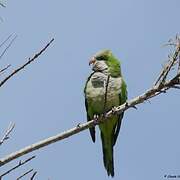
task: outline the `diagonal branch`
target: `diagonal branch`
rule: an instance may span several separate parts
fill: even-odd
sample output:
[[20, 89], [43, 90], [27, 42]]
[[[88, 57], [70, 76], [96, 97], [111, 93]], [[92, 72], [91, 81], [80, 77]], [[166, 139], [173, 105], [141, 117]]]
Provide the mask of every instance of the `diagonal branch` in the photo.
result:
[[[136, 97], [117, 107], [113, 107], [113, 109], [106, 113], [101, 115], [98, 119], [92, 119], [92, 120], [82, 124], [79, 124], [75, 127], [71, 129], [53, 136], [30, 145], [17, 151], [12, 153], [1, 159], [0, 160], [0, 166], [2, 166], [15, 159], [29, 153], [56, 142], [62, 140], [78, 133], [84, 130], [97, 125], [98, 124], [103, 123], [110, 119], [107, 117], [110, 117], [117, 113], [118, 114], [123, 112], [130, 108], [132, 108], [139, 104], [140, 104], [156, 96], [166, 92], [168, 90], [174, 87], [180, 87], [180, 73], [177, 73], [172, 79], [168, 80], [166, 80], [162, 83], [158, 83], [151, 88], [147, 90], [142, 94]], [[180, 45], [177, 45], [174, 53], [175, 55], [171, 57], [173, 57], [177, 63], [174, 63], [178, 65], [180, 50]], [[172, 66], [169, 64], [169, 68], [168, 72], [171, 70]], [[170, 63], [172, 60], [168, 61]], [[167, 75], [164, 76], [167, 78]], [[162, 75], [163, 79], [164, 75]]]
[[15, 124], [14, 123], [10, 123], [4, 135], [0, 141], [0, 144], [1, 146], [4, 142], [5, 141], [9, 139], [9, 136], [10, 134], [13, 130], [15, 126]]
[[13, 34], [9, 35], [0, 45], [0, 48], [11, 38]]
[[33, 171], [33, 169], [31, 169], [29, 170], [17, 178], [16, 180], [18, 180], [22, 178]]
[[0, 82], [0, 87], [16, 74], [23, 69], [28, 65], [37, 59], [50, 45], [54, 40], [54, 39], [55, 38], [51, 39], [49, 43], [47, 43], [45, 47], [42, 49], [36, 54], [31, 58], [29, 58], [29, 60], [24, 64], [18, 68], [16, 69], [3, 80]]
[[[176, 36], [175, 42], [172, 43], [172, 45], [176, 47], [176, 49], [172, 57], [172, 59], [171, 57], [166, 65], [165, 65], [156, 81], [154, 84], [155, 85], [162, 83], [165, 81], [168, 74], [171, 69], [175, 64], [177, 62], [180, 66], [180, 61], [178, 62], [180, 47], [180, 37], [178, 36]], [[178, 65], [178, 69], [179, 71], [179, 67]]]
[[33, 180], [34, 178], [37, 173], [37, 171], [35, 171], [31, 177], [30, 180]]
[[0, 6], [5, 7], [3, 8], [7, 7], [2, 3], [0, 1]]
[[[11, 46], [17, 37], [17, 34], [10, 42], [1, 54], [0, 56], [0, 60], [2, 58], [7, 51]], [[0, 46], [1, 47], [5, 42], [6, 44], [6, 41], [12, 36], [10, 35]]]
[[33, 156], [31, 157], [26, 160], [22, 162], [23, 161], [19, 161], [18, 165], [15, 166], [4, 173], [0, 175], [0, 179], [3, 179], [1, 178], [15, 170], [16, 169], [22, 166], [30, 161], [36, 157], [34, 156]]
[[11, 65], [10, 64], [8, 65], [2, 69], [0, 69], [0, 75], [6, 71]]

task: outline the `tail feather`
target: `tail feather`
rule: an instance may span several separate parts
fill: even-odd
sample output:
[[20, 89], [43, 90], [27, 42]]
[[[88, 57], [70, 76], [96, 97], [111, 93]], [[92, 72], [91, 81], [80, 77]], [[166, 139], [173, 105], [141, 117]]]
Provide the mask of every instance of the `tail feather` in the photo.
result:
[[113, 178], [114, 176], [114, 166], [113, 151], [113, 147], [112, 142], [104, 142], [106, 141], [102, 133], [101, 132], [102, 146], [103, 154], [103, 158], [104, 166], [107, 171], [108, 177], [110, 174]]

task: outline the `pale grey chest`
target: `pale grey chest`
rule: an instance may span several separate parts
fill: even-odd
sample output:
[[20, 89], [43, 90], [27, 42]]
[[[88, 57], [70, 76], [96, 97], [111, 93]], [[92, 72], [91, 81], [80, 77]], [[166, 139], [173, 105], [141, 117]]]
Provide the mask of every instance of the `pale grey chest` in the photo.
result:
[[[106, 86], [108, 75], [100, 72], [95, 72], [88, 81], [86, 89], [86, 98], [90, 100], [94, 105], [101, 104], [103, 105], [105, 97], [106, 87]], [[109, 107], [119, 105], [119, 96], [121, 92], [122, 78], [120, 77], [115, 78], [110, 76], [107, 91], [107, 106]]]

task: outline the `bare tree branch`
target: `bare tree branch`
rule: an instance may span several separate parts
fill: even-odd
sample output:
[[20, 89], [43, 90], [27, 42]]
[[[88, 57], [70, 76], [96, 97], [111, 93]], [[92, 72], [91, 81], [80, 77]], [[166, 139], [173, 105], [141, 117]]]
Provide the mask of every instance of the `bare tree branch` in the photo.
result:
[[1, 146], [4, 142], [5, 141], [9, 139], [9, 136], [13, 129], [14, 129], [15, 125], [14, 123], [10, 123], [4, 135], [0, 141], [0, 144]]
[[7, 70], [11, 65], [10, 64], [8, 65], [2, 69], [0, 71], [0, 75], [4, 73], [3, 72]]
[[0, 87], [16, 74], [23, 69], [28, 65], [37, 59], [48, 47], [49, 45], [50, 47], [50, 44], [54, 41], [54, 37], [53, 39], [51, 39], [49, 43], [47, 43], [45, 47], [42, 49], [36, 54], [31, 58], [29, 58], [29, 60], [24, 64], [18, 68], [16, 69], [9, 75], [3, 80], [0, 82]]
[[22, 162], [21, 159], [18, 164], [18, 165], [15, 166], [9, 170], [4, 173], [0, 175], [0, 179], [3, 179], [1, 178], [15, 170], [16, 169], [22, 166], [30, 161], [36, 157], [34, 156], [31, 157], [26, 160]]
[[31, 177], [30, 180], [33, 180], [34, 178], [37, 173], [37, 171], [35, 171]]
[[9, 35], [0, 45], [0, 48], [11, 38], [13, 34]]
[[25, 176], [34, 170], [32, 169], [29, 170], [17, 178], [16, 180], [18, 180]]
[[[165, 65], [156, 81], [154, 84], [155, 85], [162, 83], [165, 81], [168, 74], [171, 69], [175, 64], [175, 63], [179, 63], [178, 59], [179, 57], [178, 58], [179, 54], [180, 42], [180, 37], [178, 36], [176, 36], [175, 42], [173, 42], [170, 44], [176, 47], [177, 47], [175, 52], [174, 53], [172, 57], [170, 57], [168, 63]], [[179, 65], [178, 68], [179, 70]]]
[[[117, 107], [113, 107], [113, 109], [104, 114], [100, 115], [97, 119], [92, 119], [92, 120], [82, 124], [79, 123], [77, 126], [71, 129], [56, 135], [40, 141], [34, 144], [28, 146], [10, 154], [0, 160], [0, 166], [2, 166], [15, 159], [24, 155], [51, 144], [69, 137], [78, 133], [84, 130], [97, 125], [98, 124], [103, 123], [108, 120], [110, 120], [107, 118], [112, 116], [112, 115], [121, 113], [132, 107], [134, 108], [137, 105], [149, 100], [150, 99], [160, 94], [167, 92], [170, 88], [179, 87], [180, 87], [180, 73], [178, 72], [172, 79], [168, 80], [166, 80], [167, 76], [170, 71], [172, 67], [172, 62], [178, 62], [179, 60], [180, 48], [180, 44], [177, 44], [176, 48], [172, 57], [173, 58], [169, 60], [169, 64], [167, 66], [168, 68], [163, 72], [165, 72], [158, 81], [154, 86], [146, 91], [142, 94], [136, 97]], [[177, 65], [179, 64], [177, 63], [173, 63]]]
[[7, 7], [2, 3], [0, 1], [0, 6], [5, 7]]
[[[17, 34], [10, 42], [1, 54], [0, 56], [0, 60], [3, 56], [13, 43], [17, 37]], [[6, 41], [12, 36], [10, 35], [1, 45], [2, 46], [5, 42], [6, 44]]]

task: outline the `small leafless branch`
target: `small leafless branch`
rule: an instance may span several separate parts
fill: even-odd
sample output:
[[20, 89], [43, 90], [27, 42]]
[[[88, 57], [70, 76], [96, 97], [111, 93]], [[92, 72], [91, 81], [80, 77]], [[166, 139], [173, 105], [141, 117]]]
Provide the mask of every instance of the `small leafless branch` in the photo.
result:
[[0, 6], [5, 7], [7, 7], [2, 3], [0, 1]]
[[33, 169], [31, 169], [29, 170], [17, 178], [16, 180], [18, 180], [22, 178], [33, 171]]
[[3, 177], [10, 173], [16, 169], [22, 166], [30, 161], [36, 157], [34, 156], [31, 157], [24, 161], [22, 163], [21, 159], [18, 164], [4, 173], [0, 175], [0, 179], [2, 179], [2, 177]]
[[164, 67], [163, 74], [160, 73], [160, 76], [153, 87], [147, 90], [142, 94], [136, 97], [117, 107], [113, 107], [113, 109], [101, 115], [97, 118], [82, 124], [79, 123], [77, 126], [64, 132], [60, 133], [56, 135], [40, 141], [36, 143], [30, 145], [15, 152], [10, 154], [5, 157], [0, 159], [0, 166], [2, 166], [15, 159], [29, 153], [46, 146], [56, 142], [64, 139], [81, 132], [82, 131], [91, 127], [93, 127], [97, 125], [98, 124], [103, 123], [108, 120], [109, 120], [112, 115], [121, 113], [127, 110], [127, 109], [136, 107], [136, 105], [140, 104], [158, 95], [162, 94], [175, 87], [180, 87], [180, 73], [177, 73], [172, 79], [168, 80], [167, 81], [167, 76], [170, 71], [172, 68], [172, 63], [177, 65], [180, 63], [175, 63], [179, 61], [180, 47], [178, 43], [175, 48], [175, 49], [174, 53], [166, 67]]
[[[10, 42], [1, 54], [0, 57], [0, 59], [3, 57], [6, 52], [10, 47], [13, 43], [17, 37], [17, 34]], [[7, 40], [12, 36], [10, 35], [1, 45], [2, 46], [5, 42], [6, 44]]]
[[0, 48], [11, 38], [13, 34], [11, 34], [0, 44]]
[[10, 64], [8, 65], [2, 69], [0, 71], [0, 75], [10, 67], [11, 65]]
[[33, 180], [34, 178], [37, 173], [37, 171], [35, 171], [31, 177], [30, 180]]
[[10, 134], [13, 130], [15, 126], [15, 124], [14, 123], [10, 123], [7, 129], [8, 130], [6, 130], [4, 135], [0, 141], [0, 145], [2, 145], [4, 142], [5, 141], [9, 139], [9, 136]]
[[[180, 43], [180, 37], [178, 36], [177, 35], [174, 43], [173, 41], [173, 46], [177, 47], [176, 48], [176, 49], [173, 55], [171, 56], [173, 57], [170, 56], [169, 60], [162, 70], [159, 76], [154, 84], [155, 85], [163, 83], [166, 79], [167, 76], [171, 69], [176, 63], [180, 64], [179, 60], [177, 59], [179, 59]], [[179, 66], [178, 64], [178, 68], [179, 70]]]
[[6, 77], [5, 78], [5, 79], [0, 82], [0, 87], [16, 74], [23, 69], [28, 65], [37, 59], [50, 45], [54, 40], [54, 38], [50, 40], [50, 43], [49, 41], [43, 49], [42, 49], [36, 54], [31, 58], [29, 58], [29, 60], [24, 64], [18, 68], [16, 69], [10, 74]]

